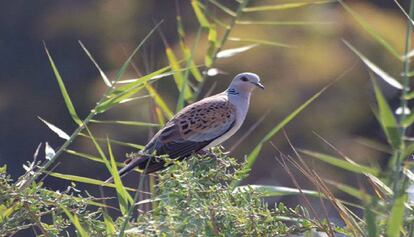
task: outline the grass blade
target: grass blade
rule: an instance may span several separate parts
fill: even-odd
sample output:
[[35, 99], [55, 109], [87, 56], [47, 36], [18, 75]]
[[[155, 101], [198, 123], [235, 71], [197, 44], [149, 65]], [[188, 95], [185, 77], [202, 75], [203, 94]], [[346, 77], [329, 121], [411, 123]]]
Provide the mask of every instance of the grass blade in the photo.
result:
[[320, 153], [307, 150], [298, 150], [302, 153], [307, 155], [312, 158], [315, 158], [319, 160], [332, 165], [336, 167], [356, 173], [365, 174], [370, 174], [376, 176], [380, 175], [380, 171], [374, 168], [369, 167], [354, 163], [351, 163], [347, 161], [328, 155]]
[[55, 133], [61, 138], [65, 140], [69, 140], [70, 138], [70, 136], [62, 130], [56, 126], [50, 123], [38, 116], [39, 121], [40, 120], [47, 125], [47, 127]]
[[402, 84], [385, 72], [376, 65], [373, 63], [361, 53], [349, 43], [348, 42], [344, 40], [343, 42], [345, 43], [347, 47], [348, 47], [359, 57], [368, 68], [382, 79], [387, 83], [393, 87], [398, 89], [402, 90], [403, 88]]
[[[172, 118], [174, 114], [173, 113], [165, 102], [155, 89], [149, 84], [145, 82], [145, 86], [148, 92], [155, 102], [157, 104], [164, 114], [166, 118], [170, 119]], [[160, 126], [159, 124], [158, 126]]]
[[43, 41], [43, 45], [51, 66], [53, 70], [54, 74], [59, 86], [60, 90], [69, 113], [74, 121], [74, 122], [80, 126], [82, 125], [82, 122], [77, 113], [68, 93], [60, 74], [47, 48], [45, 43]]
[[[52, 172], [47, 175], [49, 175], [53, 177], [65, 180], [93, 185], [100, 186], [108, 187], [112, 188], [116, 188], [115, 184], [111, 183], [106, 183], [103, 181], [91, 178], [73, 175], [60, 173]], [[126, 190], [131, 191], [135, 191], [137, 190], [127, 187], [125, 187]]]
[[372, 81], [374, 88], [376, 99], [378, 106], [378, 117], [380, 121], [380, 123], [385, 133], [389, 144], [394, 148], [399, 149], [399, 148], [401, 144], [401, 138], [397, 122], [389, 105], [383, 95], [374, 78]]
[[112, 85], [110, 81], [106, 75], [95, 60], [94, 59], [90, 53], [83, 44], [80, 40], [78, 41], [81, 47], [85, 52], [86, 54], [93, 63], [98, 70], [101, 76], [101, 77], [105, 84], [106, 85], [109, 87], [112, 87]]
[[333, 181], [329, 180], [324, 180], [328, 183], [332, 185], [341, 191], [362, 201], [362, 202], [369, 203], [372, 201], [372, 196], [368, 194], [361, 190], [359, 190], [351, 186]]
[[[128, 147], [134, 148], [140, 150], [144, 148], [144, 146], [142, 145], [126, 142], [124, 142], [112, 139], [109, 139], [112, 144], [115, 144]], [[94, 138], [89, 135], [82, 133], [81, 133], [78, 135], [86, 138], [91, 139], [92, 139], [92, 141], [106, 142], [106, 139], [102, 138]]]
[[191, 99], [192, 95], [190, 88], [186, 82], [182, 73], [182, 70], [180, 64], [171, 48], [167, 46], [166, 51], [166, 53], [169, 63], [171, 67], [174, 72], [173, 76], [178, 90], [180, 93], [184, 93], [183, 95], [185, 100]]
[[249, 21], [245, 20], [243, 21], [239, 20], [235, 22], [237, 23], [235, 24], [242, 25], [259, 25], [278, 26], [300, 26], [319, 25], [327, 25], [334, 24], [334, 22], [311, 21]]
[[237, 193], [238, 192], [243, 192], [249, 189], [251, 189], [259, 193], [261, 197], [275, 197], [279, 196], [296, 195], [303, 193], [303, 194], [315, 197], [319, 197], [324, 194], [322, 194], [316, 191], [310, 190], [305, 190], [303, 189], [301, 190], [294, 188], [280, 186], [262, 185], [249, 185], [245, 186], [240, 186], [235, 188], [233, 192]]
[[[257, 144], [253, 150], [247, 157], [247, 162], [245, 166], [242, 171], [243, 173], [247, 174], [250, 170], [255, 162], [263, 146], [263, 144], [267, 142], [278, 132], [291, 121], [306, 108], [326, 90], [332, 84], [330, 84], [324, 87], [295, 110], [286, 117], [265, 135], [265, 137]], [[234, 187], [238, 185], [241, 181], [233, 181], [231, 185]]]
[[118, 198], [118, 201], [119, 205], [122, 215], [126, 215], [128, 211], [129, 207], [129, 203], [131, 205], [133, 204], [133, 200], [132, 198], [126, 190], [119, 175], [117, 167], [109, 139], [107, 139], [107, 143], [108, 151], [110, 158], [110, 168], [109, 170], [113, 178]]
[[346, 4], [341, 0], [337, 1], [344, 7], [346, 11], [348, 11], [357, 22], [357, 23], [361, 25], [363, 29], [367, 32], [380, 44], [399, 60], [401, 60], [400, 54], [377, 32], [358, 14], [353, 10]]
[[158, 22], [145, 37], [138, 45], [133, 51], [126, 61], [123, 64], [117, 73], [115, 79], [116, 77], [115, 82], [116, 82], [120, 79], [125, 72], [131, 61], [135, 55], [144, 44], [147, 41], [163, 22], [163, 21]]
[[160, 124], [144, 122], [136, 121], [131, 121], [113, 120], [90, 120], [91, 123], [102, 124], [122, 125], [130, 126], [147, 127], [158, 127], [162, 126]]
[[238, 42], [252, 43], [254, 44], [272, 46], [277, 47], [292, 48], [296, 48], [296, 46], [287, 44], [270, 41], [254, 39], [247, 38], [229, 37], [228, 40]]
[[218, 8], [232, 17], [236, 17], [237, 14], [233, 11], [222, 4], [215, 0], [207, 0], [213, 4]]
[[210, 24], [207, 19], [204, 15], [199, 5], [199, 4], [198, 0], [191, 0], [191, 4], [194, 12], [200, 24], [203, 28], [209, 28], [210, 26]]
[[115, 225], [112, 219], [107, 213], [108, 212], [103, 212], [104, 224], [105, 224], [106, 234], [109, 236], [114, 236], [116, 234], [116, 230]]
[[407, 195], [405, 194], [397, 198], [394, 203], [391, 210], [391, 213], [388, 219], [387, 228], [387, 236], [390, 237], [399, 237], [400, 235], [400, 230], [402, 227], [404, 219], [404, 211], [405, 207], [404, 206], [407, 199]]
[[243, 9], [244, 12], [256, 12], [265, 11], [284, 10], [291, 9], [309, 6], [310, 5], [321, 4], [332, 3], [337, 1], [327, 0], [326, 0], [324, 1], [305, 2], [289, 3], [280, 4], [263, 6], [252, 7], [248, 7]]
[[86, 231], [82, 226], [80, 223], [78, 216], [77, 216], [75, 212], [72, 216], [71, 212], [66, 208], [67, 207], [61, 206], [60, 207], [65, 213], [76, 229], [78, 233], [79, 236], [84, 237], [88, 237], [89, 235]]

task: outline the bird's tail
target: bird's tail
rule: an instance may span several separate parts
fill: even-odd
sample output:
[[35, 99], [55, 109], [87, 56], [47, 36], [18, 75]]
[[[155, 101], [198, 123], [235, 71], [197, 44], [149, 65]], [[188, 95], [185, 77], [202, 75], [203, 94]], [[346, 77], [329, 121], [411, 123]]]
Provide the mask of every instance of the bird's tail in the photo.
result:
[[[143, 156], [131, 160], [121, 169], [118, 171], [119, 175], [121, 178], [132, 171], [133, 169], [137, 167], [140, 169], [144, 170], [147, 164], [148, 161], [149, 163], [149, 157], [145, 156]], [[111, 182], [113, 181], [113, 177], [109, 177], [105, 182], [106, 183]], [[146, 173], [148, 173], [147, 171]]]

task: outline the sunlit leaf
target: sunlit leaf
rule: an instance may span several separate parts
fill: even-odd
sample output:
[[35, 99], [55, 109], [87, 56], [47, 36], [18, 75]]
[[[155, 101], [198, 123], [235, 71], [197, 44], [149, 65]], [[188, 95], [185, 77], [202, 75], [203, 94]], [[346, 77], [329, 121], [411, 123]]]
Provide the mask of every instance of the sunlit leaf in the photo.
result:
[[38, 116], [38, 120], [39, 119], [48, 126], [48, 128], [52, 130], [55, 133], [61, 138], [67, 140], [71, 139], [70, 138], [70, 136], [62, 130], [56, 126], [50, 123]]
[[50, 160], [54, 157], [56, 153], [54, 149], [47, 143], [49, 142], [45, 142], [45, 158], [46, 160]]
[[237, 48], [227, 49], [221, 51], [217, 53], [216, 57], [219, 58], [226, 58], [231, 57], [233, 56], [249, 50], [257, 46], [257, 44], [253, 44], [249, 45]]
[[60, 90], [69, 113], [76, 124], [77, 123], [79, 126], [83, 124], [77, 113], [73, 105], [69, 95], [63, 81], [59, 72], [45, 44], [44, 43], [44, 48], [48, 57], [50, 63], [54, 73], [59, 86]]
[[133, 82], [118, 87], [108, 96], [109, 98], [102, 102], [95, 108], [97, 112], [103, 112], [124, 101], [130, 98], [139, 91], [144, 88], [144, 85], [142, 85], [150, 80], [153, 80], [154, 77], [159, 75], [163, 73], [168, 70], [171, 66], [168, 66], [146, 75]]
[[209, 47], [205, 56], [205, 63], [206, 67], [210, 67], [213, 63], [213, 59], [215, 55], [217, 46], [218, 46], [217, 32], [215, 24], [210, 24], [208, 38], [209, 43]]
[[193, 8], [193, 10], [200, 24], [203, 28], [209, 28], [210, 25], [208, 21], [204, 15], [201, 9], [200, 8], [198, 0], [191, 0], [191, 4]]
[[361, 53], [351, 45], [351, 44], [344, 40], [343, 42], [359, 57], [368, 68], [382, 79], [387, 83], [393, 87], [398, 89], [402, 90], [403, 88], [402, 84], [385, 72], [376, 65], [373, 63]]
[[335, 2], [337, 1], [330, 0], [326, 0], [324, 1], [302, 2], [290, 3], [279, 4], [263, 6], [252, 7], [248, 7], [243, 9], [244, 12], [252, 12], [265, 11], [284, 10], [290, 9], [303, 7], [311, 5], [319, 4], [323, 4]]
[[375, 168], [373, 168], [354, 163], [349, 162], [345, 160], [340, 159], [333, 156], [328, 155], [312, 151], [306, 150], [298, 150], [302, 153], [309, 156], [309, 157], [318, 159], [319, 160], [339, 168], [347, 170], [355, 173], [366, 174], [371, 174], [375, 176], [379, 175], [380, 171]]
[[404, 206], [407, 199], [407, 195], [405, 194], [404, 194], [395, 199], [394, 203], [391, 209], [391, 213], [389, 217], [388, 216], [387, 229], [387, 237], [399, 237], [400, 235], [400, 230], [402, 227], [404, 219], [404, 212], [405, 208]]
[[186, 100], [190, 99], [192, 95], [191, 90], [182, 73], [182, 70], [180, 64], [171, 48], [167, 47], [166, 49], [166, 53], [169, 63], [171, 67], [174, 72], [173, 76], [178, 90], [180, 93], [184, 93], [184, 99]]
[[86, 54], [93, 63], [98, 70], [100, 74], [102, 79], [104, 82], [108, 87], [112, 87], [112, 85], [110, 81], [106, 75], [95, 60], [90, 53], [86, 48], [81, 41], [78, 41], [83, 50], [84, 50]]
[[154, 100], [156, 104], [160, 107], [164, 114], [168, 119], [170, 119], [172, 118], [174, 114], [173, 113], [170, 109], [166, 103], [154, 88], [149, 84], [145, 83], [145, 86], [147, 90]]

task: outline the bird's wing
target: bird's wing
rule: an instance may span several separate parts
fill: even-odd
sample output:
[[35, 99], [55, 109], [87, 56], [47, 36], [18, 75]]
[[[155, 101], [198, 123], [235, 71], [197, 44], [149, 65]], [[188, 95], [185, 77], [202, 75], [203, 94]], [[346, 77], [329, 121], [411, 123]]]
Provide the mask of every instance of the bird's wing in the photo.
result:
[[193, 152], [200, 150], [227, 132], [234, 126], [236, 119], [236, 107], [228, 101], [226, 97], [222, 96], [216, 96], [207, 98], [188, 106], [181, 111], [171, 120], [167, 123], [165, 127], [158, 132], [146, 147], [144, 151], [151, 153], [155, 151], [158, 154], [167, 154], [172, 158], [187, 156]]

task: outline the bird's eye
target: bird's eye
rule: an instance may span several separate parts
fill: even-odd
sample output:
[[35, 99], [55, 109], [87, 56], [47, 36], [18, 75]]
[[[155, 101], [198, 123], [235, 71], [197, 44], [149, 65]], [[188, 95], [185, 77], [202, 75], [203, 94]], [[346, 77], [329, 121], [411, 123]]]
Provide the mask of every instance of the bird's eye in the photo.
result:
[[247, 81], [249, 80], [245, 77], [244, 77], [239, 78], [243, 81]]

